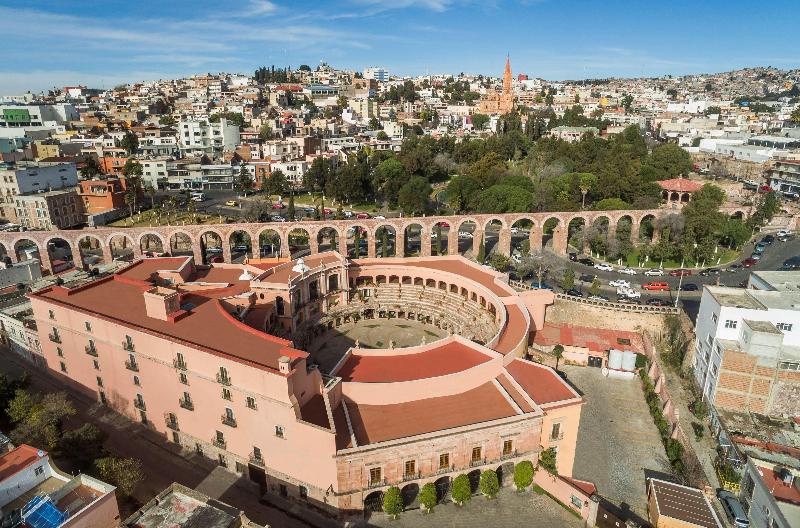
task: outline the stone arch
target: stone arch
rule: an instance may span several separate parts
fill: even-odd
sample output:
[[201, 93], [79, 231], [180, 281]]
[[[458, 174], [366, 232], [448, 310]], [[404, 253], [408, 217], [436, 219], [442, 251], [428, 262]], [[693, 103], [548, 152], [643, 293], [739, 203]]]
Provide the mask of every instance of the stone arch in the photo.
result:
[[637, 230], [638, 224], [632, 215], [628, 214], [624, 214], [616, 218], [616, 223], [609, 227], [609, 255], [610, 257], [624, 260], [631, 252], [636, 244], [639, 236]]
[[39, 245], [33, 240], [28, 238], [22, 237], [14, 241], [13, 248], [17, 261], [25, 261], [34, 259], [42, 261]]
[[397, 255], [397, 235], [395, 227], [390, 224], [385, 224], [375, 228], [375, 256], [382, 257], [392, 257]]
[[434, 481], [434, 485], [436, 489], [437, 503], [443, 503], [447, 498], [450, 492], [451, 486], [451, 478], [448, 476], [444, 476], [439, 478]]
[[331, 226], [324, 226], [317, 231], [316, 238], [318, 252], [335, 251], [339, 251], [339, 242], [340, 234], [338, 228]]
[[250, 233], [242, 229], [236, 229], [231, 232], [228, 240], [231, 253], [231, 262], [240, 263], [253, 257], [253, 245]]
[[75, 264], [74, 257], [74, 250], [70, 241], [62, 237], [54, 236], [44, 240], [43, 245], [46, 249], [50, 266], [50, 272], [54, 274], [62, 272], [74, 268]]
[[501, 231], [507, 227], [504, 220], [498, 217], [487, 219], [483, 226], [483, 235], [484, 253], [487, 257], [492, 253], [501, 249]]
[[10, 258], [6, 245], [2, 243], [0, 243], [0, 260], [5, 260], [7, 256], [8, 257]]
[[449, 254], [449, 243], [451, 227], [451, 223], [444, 221], [438, 221], [433, 224], [429, 237], [430, 251], [430, 255], [444, 255]]
[[171, 233], [169, 237], [169, 253], [174, 256], [194, 256], [194, 243], [191, 235], [184, 231], [179, 230]]
[[420, 488], [419, 484], [415, 483], [411, 483], [406, 485], [401, 488], [401, 495], [403, 500], [403, 504], [405, 508], [414, 507], [417, 503]]
[[682, 193], [680, 198], [680, 202], [684, 204], [689, 202], [691, 197], [690, 193], [686, 192], [685, 192], [683, 193]]
[[475, 469], [467, 473], [467, 476], [469, 480], [470, 484], [471, 493], [474, 494], [478, 492], [480, 479], [481, 471], [480, 469]]
[[346, 244], [347, 256], [351, 258], [364, 258], [369, 256], [370, 249], [369, 246], [369, 231], [364, 225], [351, 225], [346, 232]]
[[[510, 231], [510, 247], [512, 255], [516, 254], [521, 256], [529, 253], [532, 247], [531, 240], [535, 226], [535, 221], [529, 217], [519, 217], [511, 224]], [[533, 248], [534, 251], [539, 248]]]
[[601, 214], [593, 218], [587, 234], [585, 238], [584, 244], [588, 245], [592, 252], [598, 254], [607, 255], [609, 247], [609, 240], [611, 236], [611, 219], [609, 215]]
[[143, 233], [139, 236], [139, 246], [143, 255], [150, 255], [163, 254], [165, 251], [165, 247], [167, 247], [167, 243], [162, 234], [151, 231]]
[[638, 230], [639, 240], [646, 241], [652, 241], [656, 231], [655, 227], [656, 225], [656, 217], [652, 214], [646, 214], [638, 221]]
[[214, 229], [205, 229], [198, 237], [200, 248], [200, 254], [204, 264], [219, 263], [224, 262], [224, 257], [225, 251], [223, 245], [224, 239], [220, 232]]
[[477, 246], [475, 246], [475, 239], [480, 233], [479, 224], [474, 218], [467, 218], [460, 221], [457, 228], [458, 238], [458, 254], [463, 255], [470, 251], [474, 256], [477, 251]]
[[579, 215], [571, 218], [567, 225], [567, 235], [568, 245], [576, 249], [578, 253], [583, 253], [588, 247], [585, 240], [585, 234], [587, 227], [586, 218]]
[[418, 222], [411, 222], [403, 226], [405, 243], [404, 254], [407, 256], [421, 256], [426, 234], [426, 230], [422, 224]]
[[374, 513], [382, 511], [383, 505], [383, 491], [375, 491], [368, 494], [364, 499], [364, 510], [365, 514]]
[[77, 242], [80, 258], [80, 263], [83, 268], [90, 268], [105, 263], [105, 251], [103, 241], [97, 236], [88, 234], [84, 234], [79, 238]]
[[500, 486], [502, 487], [513, 483], [513, 475], [515, 463], [511, 462], [507, 462], [499, 466], [496, 470], [496, 472]]
[[289, 253], [289, 257], [293, 259], [303, 257], [310, 254], [310, 248], [309, 244], [310, 238], [309, 230], [299, 227], [295, 227], [287, 233], [287, 240]]
[[281, 234], [274, 229], [268, 228], [264, 228], [258, 234], [259, 253], [261, 258], [276, 258], [280, 256], [282, 247], [281, 248], [282, 241]]
[[508, 228], [506, 220], [503, 216], [492, 216], [492, 217], [485, 219], [483, 223], [482, 228], [485, 232], [491, 225], [499, 226], [497, 230], [501, 229]]

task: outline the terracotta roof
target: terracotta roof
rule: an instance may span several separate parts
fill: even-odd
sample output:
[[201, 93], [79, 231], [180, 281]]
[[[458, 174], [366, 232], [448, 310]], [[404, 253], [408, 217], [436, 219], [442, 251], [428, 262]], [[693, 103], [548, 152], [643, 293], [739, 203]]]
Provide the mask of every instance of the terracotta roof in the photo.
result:
[[568, 477], [564, 476], [559, 477], [571, 484], [582, 491], [588, 495], [594, 495], [597, 491], [596, 486], [591, 482]]
[[503, 297], [514, 295], [513, 291], [510, 291], [502, 287], [495, 282], [496, 275], [481, 268], [471, 265], [468, 261], [459, 259], [436, 258], [434, 259], [409, 259], [403, 263], [404, 266], [421, 267], [443, 271], [459, 275], [476, 282], [487, 288], [496, 295]]
[[174, 271], [184, 264], [187, 260], [192, 258], [191, 257], [170, 257], [144, 258], [135, 262], [128, 267], [120, 271], [119, 274], [139, 280], [145, 281], [149, 281], [156, 272], [165, 270]]
[[658, 509], [659, 517], [668, 517], [695, 526], [705, 528], [718, 528], [722, 527], [706, 497], [701, 490], [656, 479], [651, 479], [652, 492], [655, 496], [656, 505]]
[[685, 192], [695, 192], [700, 190], [703, 186], [702, 184], [694, 181], [683, 178], [674, 178], [676, 179], [662, 180], [656, 182], [659, 186], [668, 191]]
[[[29, 445], [24, 444], [17, 447], [8, 453], [0, 457], [0, 483], [32, 465], [42, 458], [39, 455], [39, 450]], [[47, 452], [42, 451], [45, 457]]]
[[[286, 284], [290, 278], [300, 276], [300, 272], [291, 271], [296, 264], [296, 261], [288, 261], [272, 268], [259, 277], [259, 281]], [[343, 257], [335, 252], [325, 252], [320, 254], [303, 258], [305, 264], [308, 268], [313, 269], [323, 264], [329, 265], [343, 261]]]
[[527, 398], [516, 388], [509, 377], [504, 374], [500, 374], [496, 379], [521, 409], [524, 412], [535, 412], [536, 410], [529, 402]]
[[403, 354], [399, 348], [399, 353], [385, 356], [369, 355], [368, 351], [363, 353], [355, 352], [349, 357], [335, 374], [347, 382], [376, 383], [400, 382], [442, 376], [459, 372], [487, 362], [491, 359], [488, 355], [463, 343], [454, 340], [436, 347], [414, 353]]
[[418, 435], [463, 426], [514, 416], [516, 412], [491, 381], [460, 394], [411, 401], [402, 403], [385, 405], [361, 405], [351, 401], [346, 402], [347, 408], [356, 438], [359, 446]]
[[800, 491], [797, 484], [791, 485], [787, 485], [773, 469], [759, 466], [762, 479], [767, 488], [774, 497], [779, 501], [786, 502], [800, 506]]
[[506, 370], [535, 402], [540, 405], [581, 398], [574, 390], [551, 369], [542, 365], [520, 359], [515, 359], [506, 365]]
[[[641, 335], [636, 332], [580, 326], [576, 325], [545, 323], [544, 327], [536, 332], [534, 339], [535, 344], [545, 346], [560, 344], [567, 346], [582, 347], [595, 352], [603, 352], [614, 348], [623, 350], [627, 350], [643, 354], [644, 349]], [[629, 340], [630, 344], [623, 344], [618, 340]]]
[[301, 414], [302, 420], [327, 429], [330, 429], [330, 425], [323, 397], [321, 394], [316, 394], [309, 399], [306, 403], [301, 406]]
[[525, 338], [528, 326], [525, 316], [521, 309], [515, 304], [505, 305], [508, 318], [506, 326], [503, 330], [500, 338], [494, 348], [498, 352], [505, 354], [512, 352], [517, 345]]

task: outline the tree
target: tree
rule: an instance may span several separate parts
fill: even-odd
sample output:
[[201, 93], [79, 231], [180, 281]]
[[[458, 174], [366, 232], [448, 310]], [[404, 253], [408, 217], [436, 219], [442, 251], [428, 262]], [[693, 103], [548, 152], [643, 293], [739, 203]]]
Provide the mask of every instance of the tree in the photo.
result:
[[93, 461], [98, 453], [104, 452], [103, 444], [107, 438], [107, 434], [92, 424], [87, 423], [76, 429], [68, 431], [60, 438], [59, 447], [62, 453], [72, 459], [81, 471], [86, 471], [90, 469]]
[[141, 461], [131, 458], [104, 457], [97, 459], [94, 463], [98, 478], [103, 481], [116, 486], [119, 495], [123, 498], [130, 497], [139, 483], [144, 479]]
[[138, 148], [139, 142], [137, 135], [129, 130], [123, 137], [120, 142], [120, 146], [126, 150], [129, 156], [130, 155], [134, 154]]
[[143, 172], [143, 168], [141, 164], [137, 161], [130, 158], [126, 160], [121, 172], [123, 176], [127, 178], [138, 177], [142, 176]]
[[43, 396], [33, 395], [21, 389], [16, 391], [14, 399], [10, 401], [7, 412], [15, 427], [11, 434], [12, 439], [17, 443], [24, 443], [43, 446], [51, 450], [57, 447], [61, 434], [61, 425], [64, 418], [75, 415], [76, 410], [64, 392], [48, 393]]
[[477, 114], [473, 114], [471, 118], [474, 129], [479, 130], [483, 130], [488, 122], [490, 121], [490, 117], [488, 115], [476, 113]]
[[485, 242], [482, 236], [481, 238], [476, 259], [479, 264], [483, 264], [486, 260], [485, 255]]
[[272, 130], [269, 124], [264, 123], [259, 130], [259, 139], [262, 141], [266, 141], [272, 139]]
[[290, 196], [288, 205], [287, 210], [287, 219], [291, 221], [294, 221], [296, 217], [295, 204], [294, 200], [294, 196], [292, 193]]
[[622, 210], [631, 209], [631, 205], [624, 201], [618, 198], [606, 198], [597, 202], [593, 205], [593, 209], [597, 211], [603, 211]]
[[406, 215], [412, 216], [427, 213], [430, 207], [430, 201], [429, 197], [432, 191], [432, 189], [427, 179], [420, 176], [412, 176], [407, 183], [399, 189], [397, 201], [398, 205]]
[[563, 345], [559, 344], [558, 344], [556, 345], [555, 345], [552, 351], [553, 356], [556, 358], [556, 362], [555, 369], [557, 372], [560, 360], [563, 358], [564, 349]]
[[518, 492], [523, 491], [532, 484], [535, 470], [533, 463], [527, 460], [523, 460], [514, 466], [514, 472], [513, 477], [515, 486]]
[[250, 190], [254, 187], [254, 183], [248, 170], [246, 165], [242, 163], [238, 177], [235, 183], [235, 186], [238, 192], [241, 192], [245, 197]]
[[399, 488], [395, 486], [392, 486], [383, 493], [383, 508], [384, 512], [395, 520], [403, 510], [403, 500], [401, 492]]
[[579, 183], [579, 188], [582, 196], [581, 209], [585, 209], [585, 202], [586, 196], [591, 189], [597, 184], [598, 179], [594, 174], [588, 173], [578, 173]]
[[388, 230], [384, 227], [381, 231], [381, 244], [382, 246], [381, 251], [381, 255], [384, 259], [389, 256], [389, 241]]
[[773, 191], [770, 191], [763, 194], [757, 205], [756, 209], [748, 220], [748, 224], [752, 227], [761, 227], [769, 223], [780, 209], [780, 203], [777, 197], [777, 193]]
[[595, 276], [595, 277], [589, 289], [589, 294], [592, 296], [596, 296], [598, 295], [600, 291], [601, 285], [599, 278]]
[[284, 173], [280, 169], [276, 169], [267, 177], [265, 176], [262, 186], [268, 195], [284, 196], [289, 190], [290, 184]]
[[509, 257], [497, 252], [491, 254], [488, 260], [488, 264], [497, 271], [502, 272], [506, 271], [509, 267], [510, 261]]
[[634, 100], [633, 96], [630, 94], [624, 94], [622, 98], [621, 99], [621, 105], [625, 111], [626, 114], [630, 111], [632, 104]]
[[233, 112], [219, 112], [210, 116], [208, 120], [212, 123], [220, 122], [223, 118], [233, 123], [241, 128], [245, 125], [244, 117], [241, 113]]
[[479, 484], [479, 489], [487, 498], [492, 499], [496, 496], [500, 489], [499, 480], [497, 474], [494, 470], [486, 470], [481, 473]]
[[795, 124], [800, 125], [800, 106], [798, 106], [798, 107], [794, 109], [790, 115], [790, 120], [794, 122]]
[[20, 378], [10, 377], [5, 374], [0, 374], [0, 412], [5, 412], [9, 405], [10, 401], [14, 399], [15, 395], [18, 390], [23, 389], [28, 385], [28, 376], [27, 373]]
[[80, 168], [80, 172], [83, 179], [90, 179], [103, 171], [96, 157], [92, 155], [87, 155], [83, 160], [83, 166]]
[[462, 506], [470, 500], [472, 495], [471, 488], [471, 484], [468, 476], [464, 474], [460, 474], [453, 480], [451, 494], [453, 500], [457, 505]]
[[170, 127], [174, 127], [178, 124], [175, 118], [169, 115], [164, 115], [159, 118], [159, 124], [163, 126]]
[[133, 223], [133, 211], [135, 206], [136, 200], [136, 196], [134, 191], [130, 187], [126, 193], [125, 193], [123, 198], [125, 203], [129, 208], [129, 215], [131, 218], [131, 223]]
[[743, 245], [750, 239], [752, 232], [751, 227], [741, 220], [737, 218], [727, 218], [722, 229], [722, 241], [727, 244], [729, 248], [739, 248]]
[[437, 505], [437, 491], [434, 483], [429, 482], [421, 488], [418, 499], [420, 504], [424, 511], [430, 512]]
[[389, 136], [388, 135], [385, 131], [381, 130], [376, 134], [376, 139], [380, 141], [385, 141], [389, 140]]
[[681, 175], [688, 174], [692, 169], [693, 163], [691, 157], [687, 151], [676, 144], [670, 143], [656, 146], [644, 161], [641, 172], [646, 181], [654, 181], [675, 178]]
[[562, 279], [561, 284], [562, 289], [566, 291], [572, 289], [575, 284], [575, 274], [574, 270], [570, 265], [565, 271]]
[[545, 469], [552, 474], [557, 474], [556, 451], [552, 447], [541, 452], [539, 460], [539, 465]]
[[373, 170], [372, 185], [376, 195], [386, 201], [390, 207], [397, 207], [398, 201], [399, 191], [405, 184], [409, 182], [410, 176], [405, 166], [400, 160], [395, 157], [391, 157], [382, 161]]
[[145, 185], [145, 191], [148, 195], [150, 197], [151, 203], [151, 209], [155, 209], [155, 197], [157, 194], [157, 189], [151, 184], [149, 183]]
[[531, 210], [534, 197], [532, 193], [518, 186], [502, 184], [498, 184], [490, 187], [474, 196], [472, 201], [470, 209], [483, 213], [513, 213], [526, 212]]

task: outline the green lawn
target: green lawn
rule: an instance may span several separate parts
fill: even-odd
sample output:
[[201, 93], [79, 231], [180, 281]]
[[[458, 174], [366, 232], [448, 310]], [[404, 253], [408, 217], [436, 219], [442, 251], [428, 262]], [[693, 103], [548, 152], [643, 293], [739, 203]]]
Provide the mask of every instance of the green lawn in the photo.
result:
[[[740, 252], [736, 250], [720, 249], [717, 255], [719, 261], [715, 260], [697, 263], [692, 261], [684, 261], [684, 267], [689, 268], [699, 267], [703, 264], [707, 267], [722, 266], [735, 261], [740, 257]], [[652, 260], [645, 262], [640, 262], [641, 254], [639, 249], [635, 249], [627, 255], [627, 259], [623, 259], [622, 263], [629, 267], [656, 268], [662, 263], [657, 260]], [[663, 268], [667, 269], [674, 268], [678, 268], [682, 265], [680, 261], [667, 260], [663, 262]], [[618, 262], [616, 259], [607, 259], [601, 255], [600, 257], [594, 256], [617, 266]]]
[[185, 211], [181, 211], [167, 215], [162, 213], [160, 220], [155, 211], [148, 210], [133, 216], [133, 218], [124, 218], [108, 224], [109, 227], [148, 227], [165, 226], [170, 225], [174, 226], [190, 224], [216, 224], [225, 223], [225, 216], [221, 220], [219, 215], [210, 215], [199, 213], [192, 214]]

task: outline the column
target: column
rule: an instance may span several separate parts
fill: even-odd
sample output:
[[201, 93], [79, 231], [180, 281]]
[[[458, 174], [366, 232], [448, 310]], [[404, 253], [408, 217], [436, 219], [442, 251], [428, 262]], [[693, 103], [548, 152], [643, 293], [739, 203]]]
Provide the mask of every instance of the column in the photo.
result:
[[280, 247], [280, 258], [289, 258], [291, 255], [288, 238], [288, 231], [283, 231], [279, 233], [281, 238]]
[[651, 243], [653, 244], [658, 243], [661, 237], [661, 233], [659, 229], [657, 229], [654, 225], [653, 229], [653, 233]]
[[447, 253], [449, 255], [459, 255], [459, 249], [458, 242], [459, 244], [458, 229], [454, 226], [452, 224], [448, 232]]
[[553, 234], [553, 250], [555, 254], [561, 255], [565, 254], [567, 249], [567, 233], [568, 231], [567, 226], [562, 225], [563, 221], [554, 229]]
[[195, 265], [199, 265], [203, 264], [203, 260], [202, 249], [199, 243], [192, 242], [192, 247]]
[[480, 247], [483, 240], [483, 231], [476, 228], [473, 232], [472, 246], [471, 251], [473, 258], [477, 258], [477, 256], [480, 251]]
[[365, 230], [361, 235], [367, 237], [367, 258], [376, 258], [376, 247], [377, 241], [375, 236], [373, 236], [373, 233], [369, 233]]
[[431, 240], [432, 227], [424, 224], [420, 224], [422, 228], [420, 232], [420, 256], [425, 257], [431, 257], [431, 248], [432, 238]]
[[[40, 247], [39, 252], [40, 267], [44, 270], [48, 270], [52, 275], [53, 273], [52, 264], [47, 246], [45, 244], [44, 249]], [[12, 252], [11, 257], [13, 262], [18, 262], [19, 260], [16, 255], [16, 252]], [[76, 257], [73, 253], [73, 259]], [[78, 255], [79, 260], [81, 255]]]
[[395, 229], [395, 257], [405, 257], [405, 229], [400, 227]]
[[340, 254], [344, 256], [345, 257], [347, 257], [347, 233], [346, 229], [344, 233], [342, 236], [338, 237], [339, 249]]
[[[113, 256], [110, 245], [106, 244], [104, 244], [102, 249], [103, 255], [103, 260], [105, 264], [110, 264], [113, 260]], [[46, 252], [46, 247], [45, 250]]]
[[630, 235], [631, 239], [631, 243], [636, 247], [639, 243], [640, 229], [640, 225], [635, 218], [631, 218], [631, 231]]
[[501, 228], [498, 238], [498, 246], [496, 251], [501, 254], [505, 256], [509, 256], [511, 252], [511, 234], [509, 228]]
[[533, 225], [529, 233], [529, 240], [530, 252], [536, 252], [542, 250], [542, 228], [538, 225]]
[[230, 243], [229, 241], [223, 239], [222, 241], [223, 259], [225, 263], [232, 263], [232, 257]]
[[310, 233], [309, 238], [309, 246], [310, 254], [313, 255], [319, 253], [319, 248], [318, 237], [316, 234], [312, 235]]

